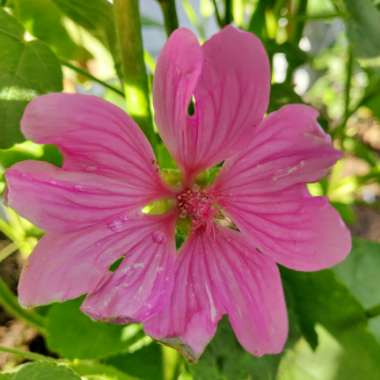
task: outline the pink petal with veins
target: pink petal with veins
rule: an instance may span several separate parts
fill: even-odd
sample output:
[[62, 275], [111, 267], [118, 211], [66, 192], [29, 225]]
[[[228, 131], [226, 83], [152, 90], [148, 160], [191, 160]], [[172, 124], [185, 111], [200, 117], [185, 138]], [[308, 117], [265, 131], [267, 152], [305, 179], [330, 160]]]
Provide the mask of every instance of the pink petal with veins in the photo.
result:
[[81, 309], [95, 319], [111, 321], [136, 322], [142, 322], [162, 309], [168, 293], [173, 285], [174, 265], [176, 258], [176, 253], [174, 237], [175, 215], [167, 215], [163, 216], [146, 216], [144, 222], [134, 230], [136, 236], [129, 234], [125, 241], [124, 251], [126, 256], [115, 272], [105, 274], [95, 290], [88, 295]]
[[[156, 119], [162, 138], [173, 156], [184, 170], [188, 181], [201, 171], [230, 157], [243, 148], [251, 137], [255, 128], [261, 121], [268, 105], [270, 81], [269, 63], [264, 49], [260, 41], [251, 33], [243, 32], [229, 26], [218, 33], [200, 47], [194, 35], [186, 29], [179, 29], [173, 33], [159, 57], [155, 77], [153, 94], [156, 113]], [[187, 110], [193, 94], [195, 98], [195, 114], [189, 117]]]
[[7, 200], [8, 205], [18, 210], [19, 213], [47, 231], [58, 232], [74, 231], [84, 227], [101, 223], [106, 224], [117, 218], [127, 217], [133, 211], [141, 208], [154, 199], [170, 195], [169, 191], [165, 192], [158, 187], [146, 188], [142, 187], [121, 177], [119, 178], [84, 172], [66, 170], [44, 162], [34, 161], [23, 161], [12, 166], [6, 173], [8, 187]]
[[192, 360], [197, 360], [215, 333], [217, 324], [223, 314], [227, 314], [238, 339], [246, 350], [256, 355], [281, 352], [287, 336], [287, 315], [279, 273], [273, 260], [257, 252], [243, 237], [240, 233], [224, 228], [216, 227], [211, 235], [203, 230], [198, 230], [192, 234], [179, 253], [172, 293], [162, 312], [145, 322], [145, 331], [157, 339], [174, 346]]
[[142, 192], [149, 191], [162, 187], [152, 148], [142, 132], [133, 120], [118, 107], [95, 96], [76, 94], [53, 93], [35, 98], [28, 105], [25, 111], [21, 122], [22, 130], [26, 138], [41, 144], [53, 144], [58, 146], [64, 157], [64, 170], [88, 172], [123, 179], [130, 185], [140, 188]]
[[[114, 225], [99, 225], [63, 234], [47, 233], [40, 241], [23, 269], [19, 284], [19, 298], [22, 305], [27, 306], [35, 306], [75, 298], [83, 294], [97, 291], [106, 277], [114, 275], [109, 270], [110, 265], [121, 257], [125, 256], [126, 260], [141, 264], [132, 270], [135, 274], [141, 270], [140, 266], [151, 266], [147, 272], [151, 278], [142, 278], [135, 275], [136, 284], [124, 290], [127, 295], [137, 287], [143, 286], [144, 292], [136, 302], [149, 302], [149, 298], [157, 299], [156, 290], [160, 296], [164, 289], [160, 287], [147, 289], [146, 284], [155, 276], [160, 277], [158, 273], [153, 272], [152, 263], [160, 263], [163, 269], [162, 273], [170, 278], [174, 257], [172, 249], [172, 244], [173, 235], [168, 236], [173, 224], [172, 216], [155, 217], [136, 214], [128, 219], [120, 220], [115, 220]], [[153, 237], [158, 234], [168, 239], [159, 248]], [[160, 261], [154, 257], [159, 251]], [[99, 309], [106, 313], [103, 307]]]
[[291, 268], [302, 270], [319, 270], [335, 265], [346, 257], [351, 248], [351, 236], [338, 214], [328, 203], [327, 199], [311, 197], [306, 189], [305, 184], [320, 179], [341, 155], [333, 148], [329, 136], [325, 134], [316, 121], [317, 113], [313, 108], [302, 105], [289, 105], [269, 115], [258, 129], [249, 147], [226, 162], [213, 187], [219, 198], [220, 205], [233, 220], [241, 231], [265, 254], [272, 257], [278, 262]]

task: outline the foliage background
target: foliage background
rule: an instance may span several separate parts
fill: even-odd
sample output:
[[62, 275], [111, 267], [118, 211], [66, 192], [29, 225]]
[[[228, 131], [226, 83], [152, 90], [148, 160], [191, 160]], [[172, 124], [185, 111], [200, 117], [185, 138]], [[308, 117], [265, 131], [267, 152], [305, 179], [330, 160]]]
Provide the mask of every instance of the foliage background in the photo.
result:
[[[153, 141], [158, 141], [151, 127], [151, 109], [147, 101], [157, 55], [169, 32], [177, 26], [175, 5], [180, 26], [191, 27], [203, 42], [223, 25], [231, 22], [243, 29], [256, 33], [265, 45], [272, 63], [272, 90], [270, 110], [274, 110], [287, 103], [300, 102], [311, 104], [321, 111], [320, 124], [333, 138], [334, 144], [344, 152], [344, 158], [336, 165], [327, 179], [311, 186], [313, 193], [327, 195], [353, 231], [354, 241], [352, 253], [344, 263], [332, 269], [314, 273], [299, 273], [282, 269], [290, 320], [290, 334], [286, 349], [282, 355], [255, 358], [244, 352], [236, 341], [226, 319], [220, 324], [217, 335], [197, 364], [187, 363], [173, 350], [153, 342], [137, 325], [121, 326], [93, 322], [78, 311], [81, 299], [32, 310], [24, 310], [18, 305], [15, 290], [19, 270], [42, 233], [0, 202], [0, 351], [1, 379], [23, 380], [38, 379], [71, 380], [184, 379], [321, 380], [380, 380], [380, 212], [380, 0], [214, 0], [159, 0], [90, 0], [0, 0], [0, 193], [5, 189], [3, 174], [6, 168], [18, 161], [26, 159], [45, 160], [60, 165], [60, 155], [53, 146], [39, 146], [23, 140], [19, 128], [19, 121], [25, 106], [34, 96], [53, 91], [63, 91], [95, 94], [128, 109]], [[129, 51], [122, 43], [138, 29], [137, 5], [140, 5], [147, 81], [144, 72], [131, 87], [129, 79], [137, 77], [124, 66], [127, 57], [138, 60], [138, 39]], [[171, 167], [172, 163], [160, 143], [155, 145], [161, 167]]]

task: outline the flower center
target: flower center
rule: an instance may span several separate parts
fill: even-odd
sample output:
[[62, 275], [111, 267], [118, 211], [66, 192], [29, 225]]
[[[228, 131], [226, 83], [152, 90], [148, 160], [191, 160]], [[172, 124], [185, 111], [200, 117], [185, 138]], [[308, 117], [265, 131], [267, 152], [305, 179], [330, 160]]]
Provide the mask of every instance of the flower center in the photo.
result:
[[213, 198], [210, 194], [203, 190], [191, 189], [189, 188], [176, 195], [179, 218], [184, 219], [188, 218], [191, 220], [193, 229], [206, 224], [213, 219], [216, 212], [214, 205], [215, 203]]

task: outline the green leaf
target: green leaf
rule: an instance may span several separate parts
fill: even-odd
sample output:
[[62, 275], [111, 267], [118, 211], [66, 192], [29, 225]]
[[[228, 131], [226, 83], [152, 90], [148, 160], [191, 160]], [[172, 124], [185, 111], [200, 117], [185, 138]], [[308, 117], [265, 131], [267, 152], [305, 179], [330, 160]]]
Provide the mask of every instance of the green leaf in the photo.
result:
[[111, 53], [115, 62], [116, 69], [120, 74], [120, 69], [121, 61], [117, 46], [116, 30], [114, 22], [113, 11], [112, 5], [106, 0], [93, 0], [89, 1], [67, 0], [52, 0], [62, 12], [76, 23], [83, 27], [102, 43]]
[[[359, 239], [354, 239], [352, 251], [346, 260], [333, 270], [365, 308], [368, 309], [380, 304], [379, 278], [380, 266], [380, 243]], [[380, 343], [380, 316], [369, 320], [369, 330], [374, 333]]]
[[80, 377], [72, 370], [62, 365], [58, 365], [53, 363], [41, 362], [32, 363], [20, 366], [10, 379], [13, 380], [76, 380], [80, 380]]
[[163, 380], [163, 360], [161, 347], [155, 342], [132, 353], [122, 354], [108, 358], [104, 362], [108, 365], [110, 365], [127, 374], [136, 377], [141, 380], [149, 380], [153, 379], [158, 380]]
[[77, 60], [82, 61], [91, 58], [91, 54], [83, 47], [78, 45], [73, 41], [64, 25], [64, 18], [62, 13], [52, 0], [14, 0], [14, 14], [24, 25], [27, 30], [34, 36], [44, 41], [61, 57], [70, 60]]
[[1, 374], [0, 372], [0, 380], [12, 380], [13, 376], [13, 374], [7, 373], [3, 373]]
[[376, 7], [371, 0], [345, 0], [344, 3], [349, 16], [346, 21], [347, 29], [347, 34], [353, 46], [354, 52], [357, 58], [361, 59], [362, 63], [369, 66], [380, 66], [380, 41], [379, 37], [380, 33], [380, 12]]
[[237, 341], [226, 319], [225, 319], [218, 325], [218, 332], [200, 359], [198, 363], [190, 366], [190, 370], [196, 380], [228, 380], [245, 379], [266, 380], [275, 380], [278, 366], [281, 355], [269, 355], [259, 358], [253, 356], [244, 350]]
[[8, 149], [0, 150], [0, 175], [4, 169], [8, 168], [14, 164], [21, 161], [26, 160], [40, 160], [44, 161], [49, 162], [59, 167], [62, 163], [62, 158], [60, 153], [56, 147], [52, 145], [43, 145], [35, 144], [30, 141], [26, 141], [20, 144], [16, 144]]
[[70, 367], [74, 369], [77, 373], [83, 376], [83, 380], [141, 380], [134, 377], [132, 377], [119, 370], [114, 367], [106, 365], [93, 361], [77, 360], [70, 364]]
[[46, 45], [41, 42], [36, 40], [27, 42], [23, 39], [24, 30], [21, 24], [17, 20], [0, 8], [0, 50], [2, 54], [0, 62], [0, 111], [1, 129], [0, 148], [7, 148], [15, 143], [23, 140], [19, 127], [19, 123], [24, 109], [26, 105], [34, 96], [52, 91], [60, 91], [62, 88], [62, 77], [61, 68], [59, 62], [54, 54]]
[[283, 278], [293, 293], [296, 300], [296, 311], [301, 320], [305, 320], [314, 325], [320, 324], [338, 341], [341, 348], [340, 354], [336, 361], [336, 377], [330, 378], [335, 380], [354, 379], [376, 380], [380, 378], [380, 346], [373, 335], [368, 330], [366, 316], [364, 310], [358, 301], [338, 279], [332, 271], [327, 270], [314, 273], [304, 273], [282, 270]]
[[93, 321], [79, 310], [81, 300], [75, 300], [59, 304], [54, 304], [49, 310], [47, 316], [47, 329], [48, 333], [47, 338], [47, 342], [49, 349], [62, 355], [63, 357], [71, 359], [77, 358], [82, 359], [90, 359], [106, 357], [116, 354], [125, 350], [128, 346], [128, 337], [123, 335], [124, 327], [120, 325], [97, 322]]

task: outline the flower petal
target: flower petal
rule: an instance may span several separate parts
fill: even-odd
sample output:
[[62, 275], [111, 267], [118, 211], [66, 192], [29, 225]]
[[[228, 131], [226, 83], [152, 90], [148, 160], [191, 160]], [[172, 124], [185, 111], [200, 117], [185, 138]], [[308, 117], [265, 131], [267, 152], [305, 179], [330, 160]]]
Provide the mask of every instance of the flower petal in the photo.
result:
[[45, 162], [31, 161], [23, 161], [12, 166], [6, 173], [8, 189], [7, 194], [7, 204], [16, 209], [20, 214], [29, 219], [35, 224], [48, 231], [64, 232], [77, 230], [80, 228], [98, 223], [114, 225], [118, 218], [127, 219], [130, 212], [142, 207], [154, 199], [166, 195], [161, 189], [147, 188], [143, 190], [131, 181], [120, 180], [96, 174], [67, 171]]
[[[136, 231], [139, 235], [138, 241], [128, 236], [129, 244], [125, 246], [125, 258], [114, 273], [107, 273], [94, 291], [88, 296], [80, 309], [95, 319], [120, 322], [142, 322], [153, 314], [158, 312], [162, 308], [167, 291], [173, 284], [174, 265], [176, 257], [176, 253], [174, 237], [175, 221], [175, 215], [168, 215], [160, 217], [152, 217], [147, 226], [138, 227], [143, 231]], [[158, 219], [161, 224], [157, 225]]]
[[143, 189], [156, 187], [160, 182], [153, 152], [148, 142], [141, 131], [131, 118], [118, 107], [95, 96], [76, 94], [53, 93], [35, 98], [28, 105], [25, 111], [21, 122], [22, 130], [26, 138], [42, 144], [53, 144], [59, 147], [64, 157], [64, 168], [68, 170], [83, 171], [121, 178]]
[[223, 314], [228, 314], [232, 326], [240, 342], [246, 350], [256, 355], [281, 352], [287, 336], [287, 316], [279, 273], [272, 260], [256, 252], [254, 248], [248, 244], [240, 233], [220, 227], [216, 227], [213, 235], [199, 230], [191, 235], [181, 251], [176, 271], [173, 290], [162, 312], [145, 323], [145, 331], [154, 337], [181, 350], [191, 359], [197, 359], [215, 332], [217, 323]]
[[127, 254], [132, 248], [138, 250], [141, 245], [147, 249], [146, 256], [155, 251], [154, 244], [147, 245], [147, 241], [152, 242], [152, 234], [156, 232], [167, 234], [167, 220], [162, 217], [150, 217], [143, 215], [136, 215], [123, 224], [117, 232], [104, 225], [89, 227], [77, 231], [64, 234], [48, 233], [42, 238], [23, 269], [19, 284], [19, 298], [22, 305], [27, 306], [35, 306], [75, 298], [83, 294], [92, 292], [98, 287], [100, 282], [108, 272], [111, 264], [121, 257]]
[[[186, 172], [188, 179], [203, 170], [229, 157], [243, 148], [256, 126], [261, 120], [267, 108], [269, 96], [270, 76], [268, 59], [261, 43], [252, 33], [243, 32], [229, 26], [215, 35], [200, 48], [193, 34], [189, 31], [182, 29], [172, 34], [161, 54], [158, 61], [154, 85], [154, 98], [156, 114], [156, 120], [163, 138], [173, 156]], [[195, 114], [190, 116], [186, 113], [192, 94], [195, 98]]]
[[219, 198], [219, 204], [232, 219], [241, 231], [245, 232], [260, 251], [272, 257], [278, 262], [291, 268], [308, 271], [318, 270], [332, 266], [344, 259], [351, 249], [351, 237], [336, 211], [328, 203], [327, 199], [311, 197], [305, 187], [305, 183], [320, 179], [340, 156], [339, 152], [333, 149], [329, 136], [325, 134], [316, 122], [316, 113], [312, 108], [300, 105], [291, 105], [271, 114], [258, 129], [253, 141], [247, 149], [227, 161], [215, 183], [213, 189]]
[[194, 34], [189, 30], [181, 28], [173, 32], [160, 54], [158, 60], [154, 78], [153, 89], [153, 97], [155, 112], [155, 119], [161, 136], [167, 147], [175, 159], [182, 167], [186, 167], [194, 143], [193, 128], [188, 127], [188, 117], [187, 110], [197, 82], [201, 72], [203, 58], [201, 48]]

